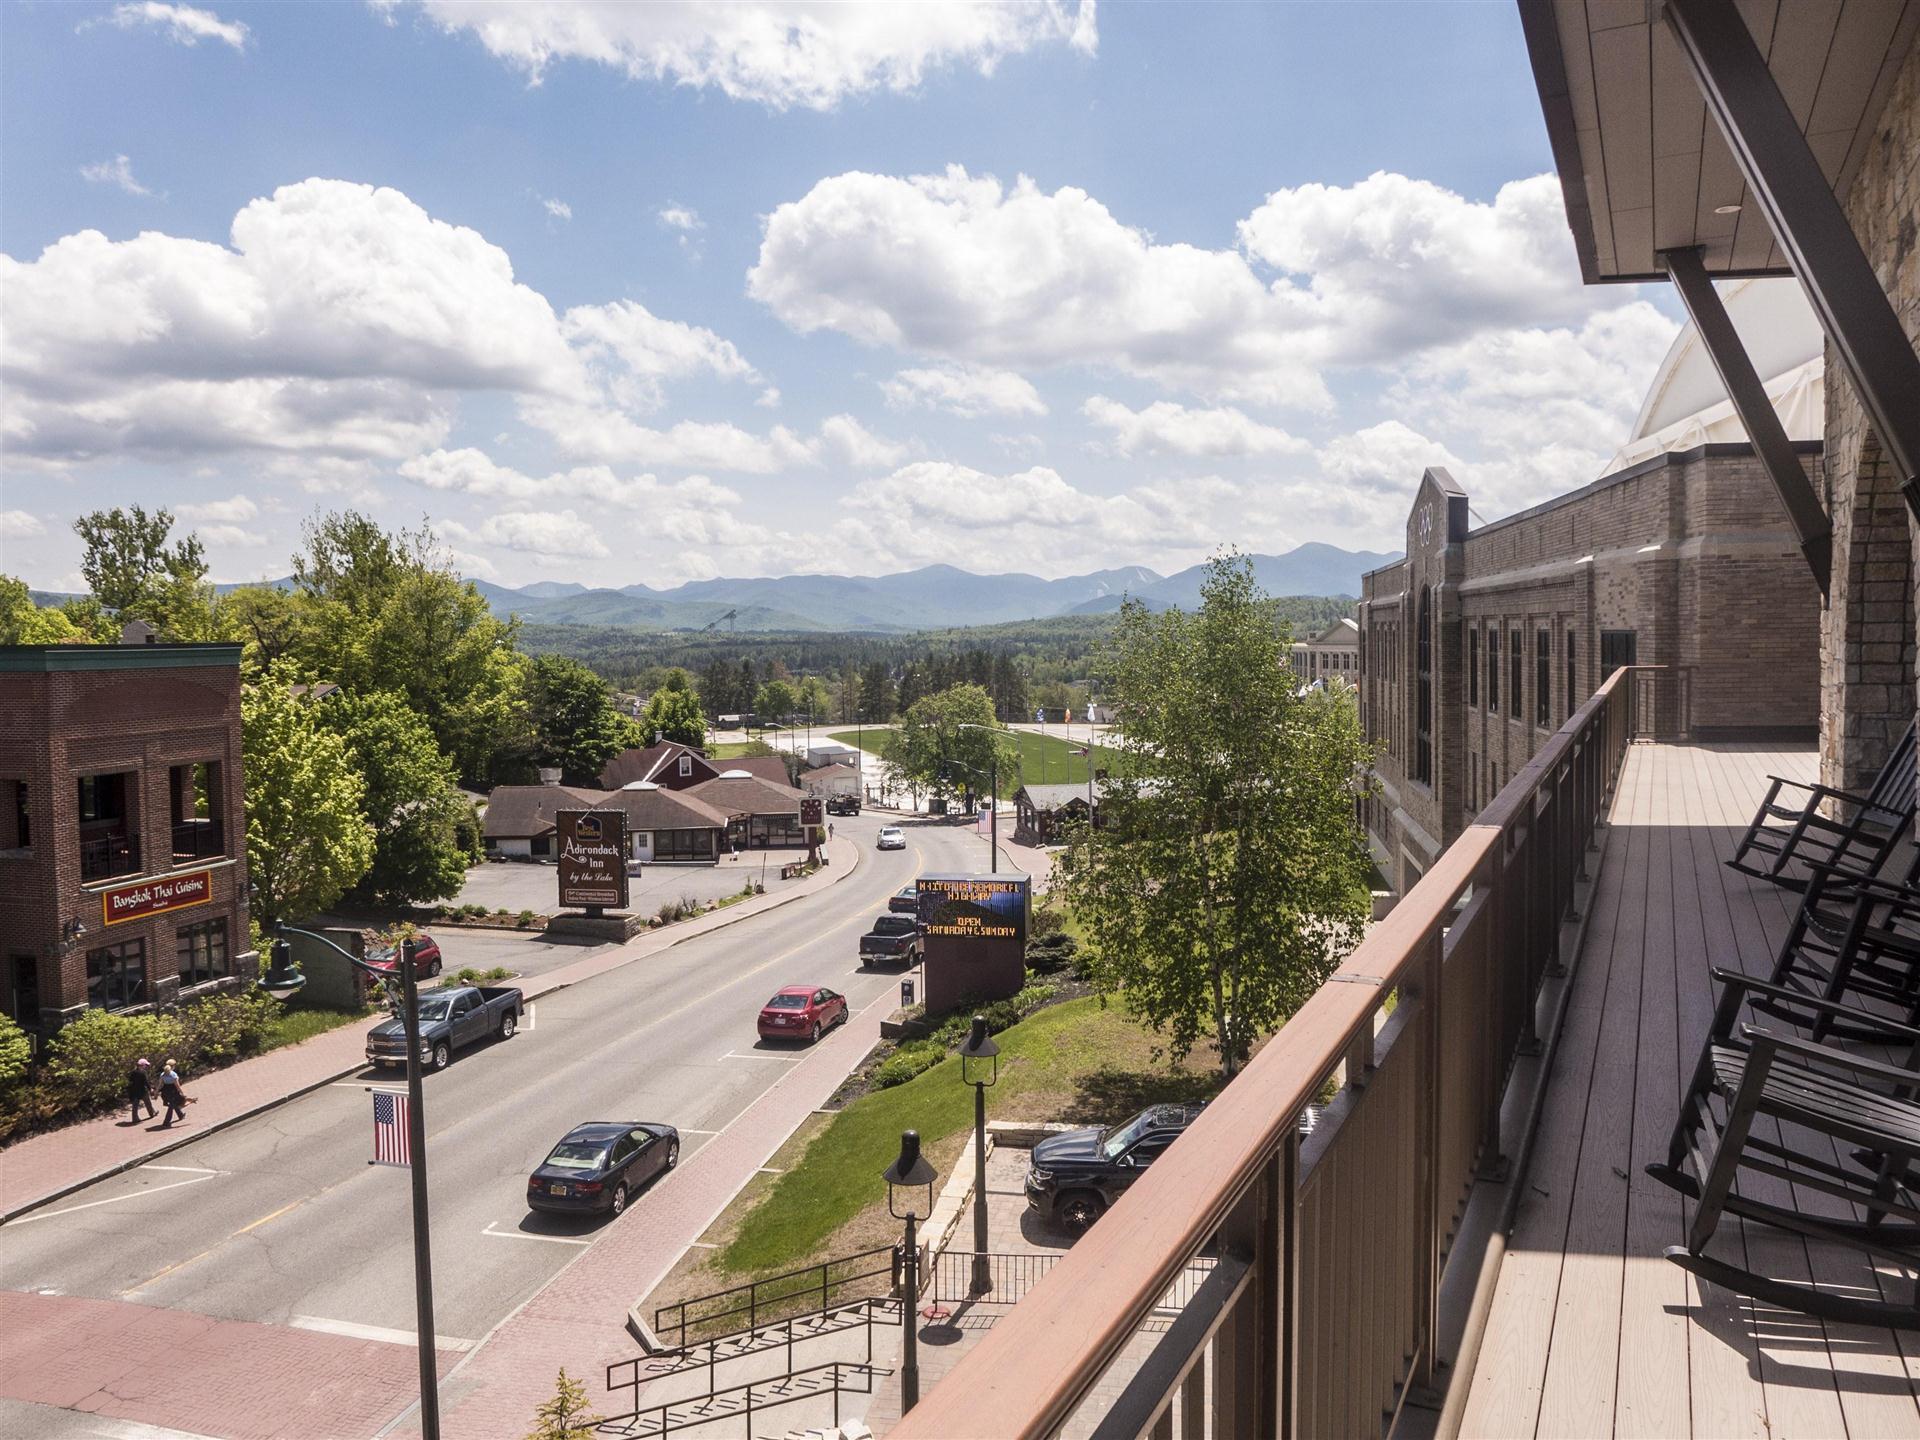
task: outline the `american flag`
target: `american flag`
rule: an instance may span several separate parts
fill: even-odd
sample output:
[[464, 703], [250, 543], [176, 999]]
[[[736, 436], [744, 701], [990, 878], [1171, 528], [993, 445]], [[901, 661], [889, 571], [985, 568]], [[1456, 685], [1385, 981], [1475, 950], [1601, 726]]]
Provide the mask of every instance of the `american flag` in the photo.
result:
[[410, 1163], [408, 1136], [408, 1100], [404, 1095], [377, 1090], [374, 1094], [374, 1150], [372, 1163], [407, 1167]]

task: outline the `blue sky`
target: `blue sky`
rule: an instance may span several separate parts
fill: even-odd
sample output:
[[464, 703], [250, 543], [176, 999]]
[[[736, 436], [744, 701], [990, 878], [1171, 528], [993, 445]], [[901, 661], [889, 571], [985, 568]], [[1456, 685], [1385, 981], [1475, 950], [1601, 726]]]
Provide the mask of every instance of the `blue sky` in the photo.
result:
[[1663, 294], [1580, 286], [1513, 5], [1495, 3], [867, 7], [414, 3], [191, 7], [143, 3], [0, 8], [0, 567], [47, 587], [74, 582], [73, 516], [103, 504], [164, 502], [204, 535], [219, 578], [282, 574], [304, 516], [352, 504], [395, 524], [427, 516], [468, 572], [496, 579], [668, 584], [714, 574], [887, 571], [929, 562], [1063, 574], [1128, 562], [1177, 569], [1225, 542], [1272, 551], [1310, 540], [1393, 549], [1421, 466], [1450, 464], [1487, 519], [1592, 479], [1620, 442], [1676, 324]]

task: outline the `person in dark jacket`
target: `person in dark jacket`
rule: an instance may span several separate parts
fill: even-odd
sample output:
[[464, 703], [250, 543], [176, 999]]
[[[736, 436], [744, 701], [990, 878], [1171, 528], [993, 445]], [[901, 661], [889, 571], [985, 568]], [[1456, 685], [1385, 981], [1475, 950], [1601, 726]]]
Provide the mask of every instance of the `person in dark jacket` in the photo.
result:
[[140, 1057], [131, 1070], [126, 1081], [125, 1092], [131, 1107], [131, 1124], [137, 1125], [141, 1119], [140, 1108], [145, 1105], [147, 1118], [155, 1118], [149, 1060]]
[[166, 1116], [160, 1128], [170, 1128], [176, 1117], [184, 1121], [187, 1099], [181, 1087], [181, 1082], [174, 1061], [169, 1058], [160, 1077], [160, 1093], [166, 1109]]

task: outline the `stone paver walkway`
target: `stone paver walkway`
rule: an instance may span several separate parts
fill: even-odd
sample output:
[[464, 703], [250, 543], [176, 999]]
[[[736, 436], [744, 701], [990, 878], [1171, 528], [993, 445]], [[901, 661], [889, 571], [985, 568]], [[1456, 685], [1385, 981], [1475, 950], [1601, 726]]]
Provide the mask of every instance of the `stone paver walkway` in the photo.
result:
[[[27, 1138], [0, 1150], [0, 1223], [104, 1177], [138, 1165], [364, 1067], [365, 1033], [380, 1017], [373, 1018], [205, 1075], [187, 1077], [187, 1088], [196, 1100], [188, 1123], [163, 1131], [151, 1122], [131, 1127], [122, 1112]], [[850, 838], [838, 838], [824, 848], [831, 862], [822, 872], [786, 889], [653, 932], [520, 984], [529, 1001], [650, 956], [692, 938], [812, 894], [852, 873], [861, 860], [860, 847]]]

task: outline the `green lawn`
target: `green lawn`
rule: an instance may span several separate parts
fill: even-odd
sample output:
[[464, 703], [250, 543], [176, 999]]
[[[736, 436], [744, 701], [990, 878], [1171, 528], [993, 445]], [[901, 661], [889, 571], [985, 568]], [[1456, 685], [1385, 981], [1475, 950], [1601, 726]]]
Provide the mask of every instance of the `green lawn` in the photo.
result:
[[762, 742], [754, 741], [727, 742], [710, 745], [706, 752], [709, 759], [719, 759], [734, 758], [758, 749]]
[[[866, 1210], [885, 1215], [885, 1193], [878, 1176], [897, 1155], [901, 1131], [916, 1128], [930, 1152], [961, 1136], [972, 1124], [972, 1092], [960, 1079], [958, 1057], [951, 1056], [906, 1084], [865, 1094], [836, 1115], [740, 1223], [717, 1257], [719, 1269], [735, 1276], [775, 1273], [800, 1265]], [[1066, 1119], [1102, 1123], [1123, 1119], [1156, 1100], [1209, 1098], [1220, 1084], [1210, 1048], [1197, 1049], [1188, 1069], [1153, 1058], [1154, 1038], [1117, 1008], [1088, 997], [1047, 1008], [996, 1036], [1000, 1049], [1000, 1080], [988, 1093], [989, 1117], [1042, 1121]]]
[[260, 1048], [263, 1052], [299, 1043], [336, 1028], [367, 1018], [371, 1011], [354, 1012], [322, 1008], [283, 1008], [269, 1025]]
[[[1004, 774], [1000, 777], [1000, 799], [1010, 799], [1021, 784], [1062, 783], [1086, 784], [1089, 777], [1089, 757], [1097, 767], [1117, 768], [1119, 753], [1107, 747], [1096, 746], [1091, 757], [1072, 753], [1082, 747], [1052, 734], [1044, 735], [1022, 730], [1007, 732], [1019, 759], [1018, 775]], [[843, 730], [834, 732], [830, 738], [849, 745], [858, 745], [861, 740], [861, 732]], [[868, 727], [864, 733], [867, 748], [879, 753], [881, 727]]]

